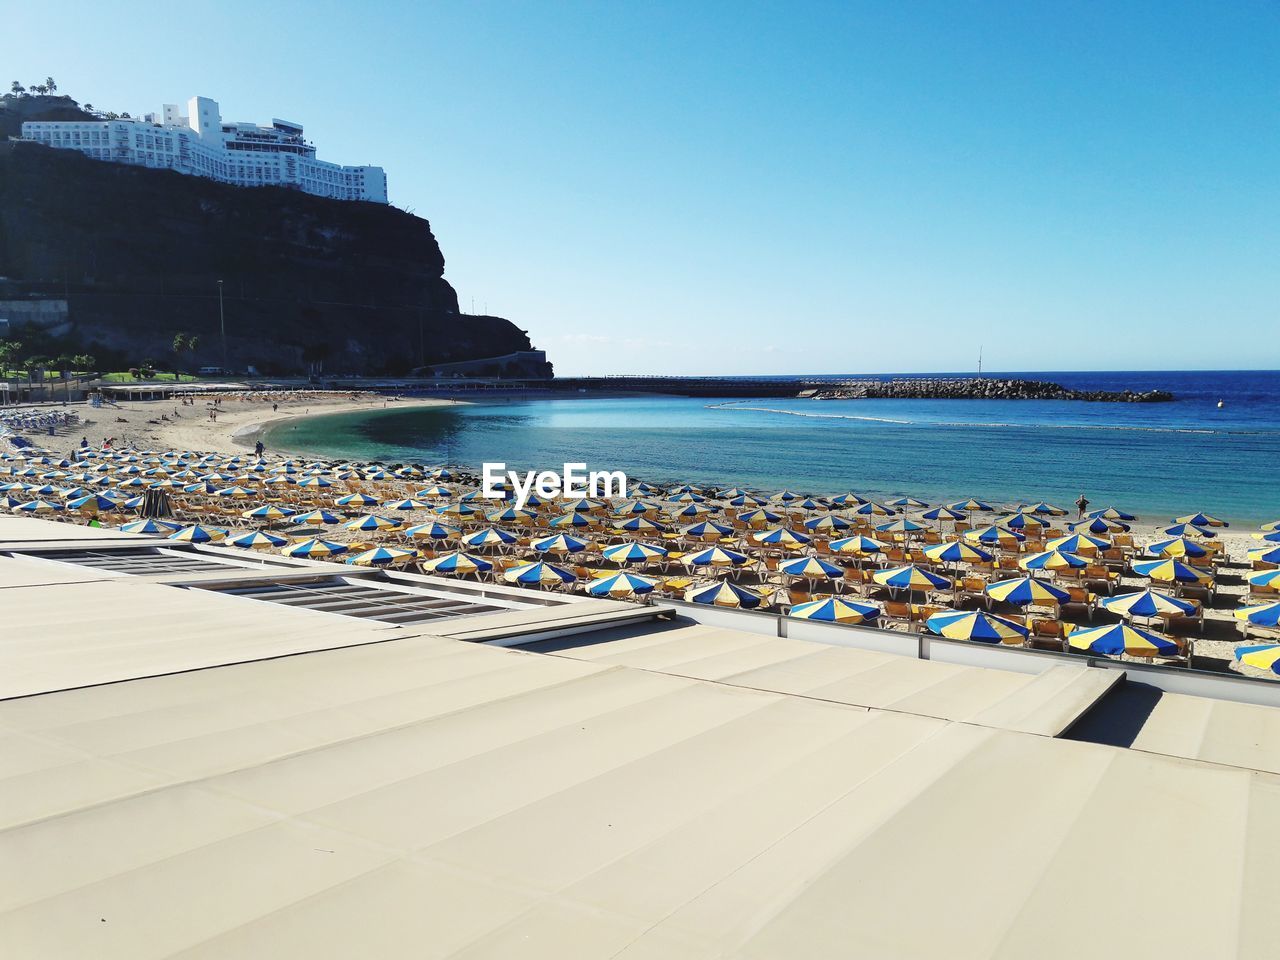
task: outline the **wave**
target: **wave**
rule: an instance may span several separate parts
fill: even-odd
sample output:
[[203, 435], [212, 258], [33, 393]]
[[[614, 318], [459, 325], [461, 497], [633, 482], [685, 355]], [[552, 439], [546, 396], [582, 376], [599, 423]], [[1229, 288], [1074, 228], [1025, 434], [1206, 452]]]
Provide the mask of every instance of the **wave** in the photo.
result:
[[707, 409], [728, 409], [827, 420], [846, 420], [935, 427], [965, 428], [1059, 430], [1079, 430], [1206, 435], [1253, 436], [1277, 436], [1280, 431], [1256, 430], [1222, 430], [1207, 428], [1145, 426], [1099, 424], [1063, 424], [973, 421], [923, 421], [831, 413], [818, 413], [766, 407], [745, 405], [738, 400], [707, 405]]

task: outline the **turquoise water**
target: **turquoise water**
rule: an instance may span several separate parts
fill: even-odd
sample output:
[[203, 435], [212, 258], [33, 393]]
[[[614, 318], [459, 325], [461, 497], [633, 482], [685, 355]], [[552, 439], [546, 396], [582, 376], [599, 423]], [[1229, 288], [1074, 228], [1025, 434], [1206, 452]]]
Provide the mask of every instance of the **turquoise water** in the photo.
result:
[[878, 499], [908, 494], [933, 502], [971, 496], [999, 501], [1047, 499], [1065, 506], [1083, 492], [1098, 506], [1114, 504], [1154, 519], [1201, 510], [1245, 523], [1280, 518], [1280, 372], [1139, 374], [1028, 374], [1082, 388], [1166, 387], [1180, 398], [1170, 404], [1119, 404], [1070, 401], [794, 400], [716, 400], [664, 397], [545, 400], [328, 416], [274, 429], [266, 438], [268, 445], [327, 456], [400, 462], [507, 463], [510, 469], [557, 469], [566, 461], [585, 461], [591, 469], [623, 469], [634, 479], [728, 483], [765, 490], [786, 487], [819, 494], [852, 490]]

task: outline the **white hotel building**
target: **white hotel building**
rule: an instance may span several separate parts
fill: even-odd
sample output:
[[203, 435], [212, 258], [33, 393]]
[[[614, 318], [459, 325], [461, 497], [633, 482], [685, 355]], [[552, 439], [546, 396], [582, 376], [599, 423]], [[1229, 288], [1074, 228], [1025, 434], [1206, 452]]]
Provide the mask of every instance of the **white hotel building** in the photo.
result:
[[339, 199], [387, 203], [387, 184], [384, 169], [376, 166], [344, 166], [316, 159], [316, 148], [304, 139], [301, 125], [274, 118], [270, 127], [247, 123], [223, 123], [218, 102], [202, 96], [189, 99], [184, 115], [178, 105], [166, 104], [160, 117], [149, 113], [144, 119], [50, 122], [25, 122], [22, 127], [23, 138], [57, 148], [73, 149], [100, 160], [176, 171], [241, 186], [287, 186], [310, 194]]

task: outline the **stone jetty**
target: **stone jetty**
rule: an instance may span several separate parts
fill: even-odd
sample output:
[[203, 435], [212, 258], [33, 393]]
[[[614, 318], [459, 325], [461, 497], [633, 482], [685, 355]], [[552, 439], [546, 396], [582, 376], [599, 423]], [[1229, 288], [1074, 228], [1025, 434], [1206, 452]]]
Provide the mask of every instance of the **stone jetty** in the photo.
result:
[[1053, 382], [1002, 378], [905, 378], [885, 381], [879, 380], [848, 381], [806, 392], [812, 399], [936, 399], [1075, 400], [1098, 402], [1124, 402], [1141, 403], [1168, 402], [1174, 399], [1173, 393], [1161, 390], [1133, 391], [1079, 391]]

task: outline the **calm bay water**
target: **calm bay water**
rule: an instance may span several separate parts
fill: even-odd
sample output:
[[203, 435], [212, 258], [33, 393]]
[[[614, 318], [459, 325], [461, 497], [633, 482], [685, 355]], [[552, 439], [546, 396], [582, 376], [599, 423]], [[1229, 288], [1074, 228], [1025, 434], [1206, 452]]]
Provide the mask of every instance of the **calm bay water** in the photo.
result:
[[769, 491], [785, 487], [819, 494], [851, 490], [878, 498], [909, 494], [933, 502], [971, 496], [992, 500], [1047, 499], [1067, 507], [1083, 490], [1096, 505], [1114, 504], [1155, 519], [1201, 510], [1244, 523], [1280, 518], [1280, 372], [1175, 372], [1167, 373], [1032, 373], [1008, 375], [1047, 379], [1081, 389], [1168, 388], [1179, 398], [1168, 404], [1122, 404], [1069, 401], [811, 400], [718, 400], [664, 397], [589, 398], [467, 405], [430, 410], [339, 414], [281, 426], [268, 433], [267, 445], [333, 457], [422, 463], [505, 461], [511, 469], [558, 469], [565, 461], [584, 461], [593, 469], [622, 469], [635, 479], [729, 483]]

